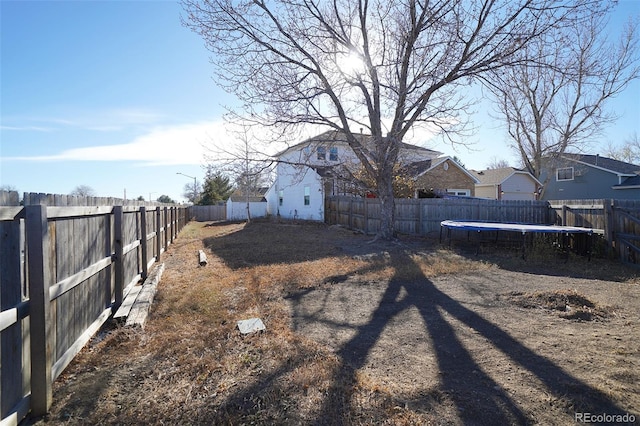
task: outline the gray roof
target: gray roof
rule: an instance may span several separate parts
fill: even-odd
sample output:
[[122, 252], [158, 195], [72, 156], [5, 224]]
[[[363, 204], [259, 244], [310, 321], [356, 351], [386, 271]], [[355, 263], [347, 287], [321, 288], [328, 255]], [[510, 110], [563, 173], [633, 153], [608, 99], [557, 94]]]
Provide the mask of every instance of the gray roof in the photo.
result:
[[[247, 201], [247, 197], [243, 195], [232, 195], [228, 198], [233, 202], [245, 202]], [[249, 202], [265, 202], [267, 201], [265, 197], [263, 196], [249, 196]]]
[[640, 172], [640, 165], [637, 165], [597, 155], [576, 154], [570, 153], [566, 153], [561, 156], [570, 160], [577, 161], [611, 171], [612, 172], [622, 174], [636, 174]]
[[421, 161], [413, 162], [404, 168], [409, 176], [418, 176], [423, 173], [427, 171], [432, 167], [433, 161], [431, 160], [425, 160]]
[[[344, 133], [336, 130], [330, 130], [310, 138], [291, 146], [284, 150], [276, 154], [276, 156], [280, 156], [294, 148], [310, 144], [329, 143], [334, 142], [348, 144]], [[432, 153], [434, 157], [442, 153], [426, 148], [402, 142], [400, 145], [401, 149], [410, 150], [417, 150]], [[362, 142], [365, 146], [370, 144], [372, 139], [371, 135], [368, 135], [360, 133], [354, 133], [354, 136]]]
[[486, 185], [499, 184], [503, 182], [512, 175], [517, 172], [523, 172], [519, 170], [512, 167], [505, 167], [507, 168], [490, 169], [479, 171], [471, 170], [471, 173], [480, 181], [479, 185]]

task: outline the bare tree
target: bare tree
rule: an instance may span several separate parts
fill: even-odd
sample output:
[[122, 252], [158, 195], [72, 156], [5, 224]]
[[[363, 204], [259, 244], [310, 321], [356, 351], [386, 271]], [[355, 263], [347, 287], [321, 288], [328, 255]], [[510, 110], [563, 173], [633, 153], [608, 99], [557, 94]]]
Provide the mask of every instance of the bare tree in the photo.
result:
[[91, 187], [87, 185], [78, 185], [71, 191], [69, 195], [75, 196], [90, 197], [94, 197], [97, 195], [96, 194], [95, 190]]
[[190, 202], [194, 204], [198, 203], [200, 191], [200, 185], [195, 178], [192, 183], [188, 183], [183, 186], [183, 196]]
[[617, 160], [635, 164], [640, 164], [640, 138], [637, 132], [635, 132], [626, 139], [621, 146], [618, 146], [610, 143], [606, 149], [604, 155]]
[[604, 126], [616, 118], [605, 110], [606, 102], [624, 90], [632, 80], [638, 78], [640, 70], [638, 63], [638, 25], [630, 21], [624, 29], [617, 44], [609, 43], [605, 37], [606, 15], [603, 11], [574, 22], [563, 33], [542, 37], [522, 49], [517, 55], [528, 58], [521, 65], [490, 73], [484, 80], [495, 97], [500, 117], [505, 123], [514, 148], [518, 152], [524, 167], [533, 175], [539, 179], [545, 161], [553, 161], [565, 152], [583, 150], [591, 140], [599, 134]]
[[[368, 174], [375, 183], [382, 210], [380, 237], [391, 238], [394, 234], [393, 170], [397, 162], [401, 142], [411, 130], [421, 126], [437, 128], [452, 140], [463, 122], [466, 103], [456, 93], [482, 74], [528, 60], [520, 51], [549, 32], [555, 32], [582, 13], [591, 13], [606, 6], [599, 0], [436, 0], [430, 2], [374, 0], [295, 1], [289, 0], [182, 0], [187, 15], [185, 24], [202, 36], [211, 53], [217, 81], [242, 101], [245, 108], [237, 114], [266, 126], [275, 126], [284, 133], [303, 124], [318, 124], [342, 132]], [[362, 127], [371, 135], [372, 145], [364, 145], [356, 134]]]
[[17, 187], [13, 186], [15, 185], [4, 184], [2, 185], [0, 185], [0, 191], [11, 192], [17, 192]]
[[236, 192], [243, 196], [246, 204], [247, 222], [251, 221], [250, 203], [253, 198], [260, 195], [260, 189], [268, 185], [271, 168], [274, 162], [271, 157], [260, 150], [258, 144], [259, 139], [252, 131], [252, 127], [249, 123], [229, 122], [226, 127], [230, 134], [234, 136], [233, 140], [218, 144], [214, 139], [207, 147], [208, 151], [206, 158], [209, 167], [224, 173], [234, 179]]
[[490, 160], [490, 162], [486, 165], [487, 169], [498, 169], [510, 167], [510, 165], [508, 161], [504, 159], [500, 159], [494, 156]]

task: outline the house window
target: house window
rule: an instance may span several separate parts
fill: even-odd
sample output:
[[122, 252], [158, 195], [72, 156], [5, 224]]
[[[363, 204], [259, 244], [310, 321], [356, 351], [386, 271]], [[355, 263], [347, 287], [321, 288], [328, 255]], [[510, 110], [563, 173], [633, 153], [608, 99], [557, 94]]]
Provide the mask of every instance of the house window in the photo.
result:
[[279, 206], [283, 206], [283, 190], [280, 190], [279, 193], [278, 202]]
[[568, 167], [566, 168], [561, 168], [557, 169], [556, 174], [557, 181], [573, 180], [574, 178], [574, 168], [572, 167]]
[[306, 206], [310, 205], [310, 188], [309, 186], [305, 186], [304, 189], [304, 205]]
[[320, 160], [325, 160], [326, 158], [326, 148], [324, 147], [317, 147], [317, 159]]
[[446, 192], [448, 195], [459, 196], [470, 196], [470, 190], [468, 189], [447, 189]]
[[332, 161], [338, 161], [338, 148], [336, 147], [330, 147], [329, 156], [329, 160]]

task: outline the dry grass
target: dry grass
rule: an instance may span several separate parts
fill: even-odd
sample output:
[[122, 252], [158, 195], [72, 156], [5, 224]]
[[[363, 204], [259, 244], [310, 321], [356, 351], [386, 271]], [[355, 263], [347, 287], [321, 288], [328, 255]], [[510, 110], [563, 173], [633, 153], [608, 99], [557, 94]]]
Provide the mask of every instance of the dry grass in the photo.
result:
[[[205, 224], [191, 222], [163, 258], [166, 267], [150, 317], [144, 329], [129, 329], [113, 326], [105, 331], [86, 348], [55, 384], [54, 404], [50, 414], [40, 422], [72, 424], [416, 424], [458, 423], [447, 395], [436, 388], [421, 391], [417, 394], [400, 394], [377, 377], [346, 365], [337, 353], [321, 343], [294, 332], [286, 296], [316, 289], [331, 288], [345, 282], [367, 283], [396, 279], [410, 281], [451, 275], [488, 273], [498, 268], [496, 262], [470, 258], [421, 240], [409, 256], [397, 256], [405, 247], [396, 243], [369, 245], [368, 238], [319, 224], [279, 224], [264, 222], [245, 224]], [[236, 329], [236, 320], [259, 316], [267, 326], [267, 332], [243, 336]], [[197, 250], [206, 250], [210, 263], [205, 267], [198, 266]]]

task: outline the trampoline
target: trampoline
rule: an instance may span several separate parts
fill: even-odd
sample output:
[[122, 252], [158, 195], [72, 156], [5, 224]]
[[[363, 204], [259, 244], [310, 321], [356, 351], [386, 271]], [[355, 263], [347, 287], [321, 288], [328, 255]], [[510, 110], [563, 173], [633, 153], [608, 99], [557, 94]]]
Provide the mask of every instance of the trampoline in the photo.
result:
[[[565, 237], [574, 234], [585, 234], [587, 237], [586, 251], [590, 260], [592, 243], [592, 235], [598, 231], [590, 228], [554, 225], [534, 224], [512, 223], [505, 223], [470, 221], [446, 220], [441, 222], [440, 237], [440, 242], [442, 242], [442, 230], [447, 228], [447, 238], [451, 243], [451, 230], [465, 230], [469, 232], [474, 231], [478, 233], [489, 231], [496, 231], [496, 242], [499, 232], [514, 232], [521, 233], [523, 237], [522, 256], [525, 259], [526, 235], [532, 233], [546, 233], [557, 234]], [[563, 250], [565, 243], [566, 238], [562, 238]]]

